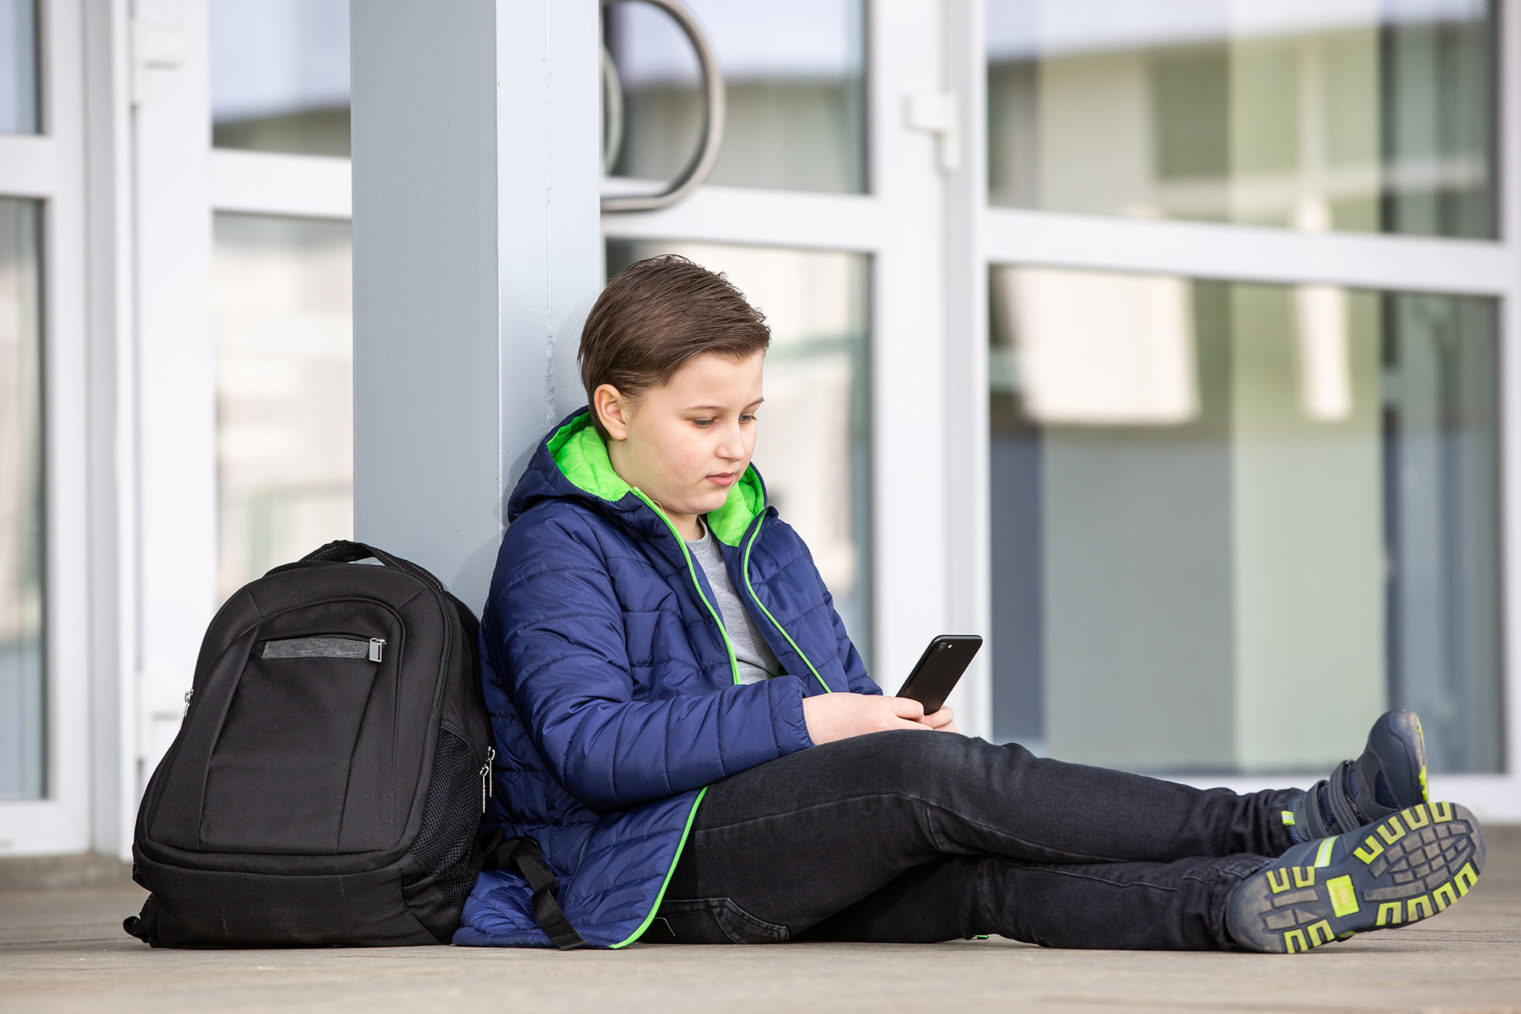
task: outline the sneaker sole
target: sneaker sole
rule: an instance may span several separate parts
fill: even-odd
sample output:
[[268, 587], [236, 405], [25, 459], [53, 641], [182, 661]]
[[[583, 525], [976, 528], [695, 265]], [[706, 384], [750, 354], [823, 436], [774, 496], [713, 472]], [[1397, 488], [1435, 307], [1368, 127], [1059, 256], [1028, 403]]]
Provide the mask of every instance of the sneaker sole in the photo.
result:
[[1364, 931], [1408, 925], [1442, 912], [1470, 891], [1483, 868], [1485, 851], [1481, 829], [1469, 809], [1456, 804], [1441, 802], [1415, 805], [1342, 837], [1342, 856], [1331, 859], [1337, 838], [1322, 839], [1309, 866], [1271, 864], [1243, 882], [1232, 894], [1228, 921], [1238, 942], [1249, 949], [1272, 953], [1299, 953]]

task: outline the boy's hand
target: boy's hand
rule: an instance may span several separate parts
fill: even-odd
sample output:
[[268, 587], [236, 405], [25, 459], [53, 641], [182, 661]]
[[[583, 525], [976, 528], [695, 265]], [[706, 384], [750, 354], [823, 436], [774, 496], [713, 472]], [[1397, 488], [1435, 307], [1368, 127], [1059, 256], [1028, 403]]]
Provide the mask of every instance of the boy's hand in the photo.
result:
[[806, 698], [803, 702], [805, 720], [809, 734], [815, 745], [874, 732], [908, 729], [957, 731], [949, 709], [942, 708], [933, 715], [925, 716], [921, 703], [906, 698], [848, 693], [832, 693]]
[[932, 729], [959, 734], [959, 728], [955, 725], [953, 713], [949, 707], [943, 705], [936, 712], [924, 716], [921, 720], [922, 724]]

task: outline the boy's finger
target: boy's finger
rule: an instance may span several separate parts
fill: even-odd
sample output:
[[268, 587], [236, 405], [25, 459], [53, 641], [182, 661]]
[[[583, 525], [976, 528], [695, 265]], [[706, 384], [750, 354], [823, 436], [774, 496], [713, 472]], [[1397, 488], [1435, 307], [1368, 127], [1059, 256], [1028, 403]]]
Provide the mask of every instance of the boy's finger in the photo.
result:
[[943, 706], [936, 711], [925, 716], [923, 721], [932, 728], [938, 729], [953, 724], [954, 718], [950, 708]]
[[893, 702], [895, 714], [899, 717], [912, 720], [917, 722], [924, 717], [923, 703], [909, 698], [893, 697], [887, 699]]

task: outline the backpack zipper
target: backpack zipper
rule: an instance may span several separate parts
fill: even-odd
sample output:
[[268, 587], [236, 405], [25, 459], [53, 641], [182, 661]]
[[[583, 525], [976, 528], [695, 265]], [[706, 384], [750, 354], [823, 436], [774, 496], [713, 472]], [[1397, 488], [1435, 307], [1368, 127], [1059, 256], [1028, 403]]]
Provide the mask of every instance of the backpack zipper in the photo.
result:
[[340, 635], [316, 635], [265, 641], [260, 657], [268, 659], [315, 658], [335, 658], [364, 659], [376, 663], [381, 663], [386, 642], [384, 638], [368, 638]]
[[486, 760], [480, 771], [482, 782], [481, 811], [484, 815], [487, 809], [487, 800], [494, 795], [493, 774], [493, 764], [496, 754], [494, 746], [488, 746], [486, 754]]

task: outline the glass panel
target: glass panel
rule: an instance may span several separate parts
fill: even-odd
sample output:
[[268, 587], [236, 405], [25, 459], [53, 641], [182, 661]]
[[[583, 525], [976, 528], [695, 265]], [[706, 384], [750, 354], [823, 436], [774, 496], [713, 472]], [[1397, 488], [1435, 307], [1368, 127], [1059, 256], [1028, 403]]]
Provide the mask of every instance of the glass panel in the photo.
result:
[[869, 258], [857, 254], [701, 244], [609, 241], [606, 266], [610, 277], [638, 259], [673, 252], [726, 275], [766, 317], [774, 338], [767, 356], [765, 397], [754, 460], [766, 483], [768, 498], [807, 543], [852, 638], [869, 666], [871, 655], [871, 480], [868, 371]]
[[[709, 39], [726, 82], [727, 114], [723, 144], [709, 183], [830, 192], [859, 192], [865, 190], [865, 18], [862, 0], [776, 0], [762, 5], [733, 3], [728, 0], [689, 0], [688, 5]], [[684, 34], [667, 15], [647, 4], [622, 3], [604, 9], [605, 40], [622, 84], [624, 118], [614, 175], [671, 180], [695, 152], [701, 126], [703, 101], [696, 57]]]
[[291, 561], [331, 539], [352, 537], [352, 285], [350, 225], [345, 222], [219, 214], [215, 216], [212, 274], [213, 324], [216, 357], [219, 548], [218, 588], [223, 598], [274, 565]]
[[349, 88], [349, 0], [213, 0], [210, 10], [210, 65], [214, 147], [348, 157], [350, 153]]
[[46, 667], [43, 618], [45, 583], [45, 502], [43, 407], [41, 378], [42, 342], [39, 312], [41, 228], [39, 203], [0, 197], [0, 800], [39, 799], [46, 795]]
[[1502, 762], [1499, 490], [1498, 305], [1492, 299], [1022, 268], [991, 271], [991, 454], [995, 732], [1075, 760], [1140, 769], [1255, 772], [1319, 770], [1361, 748], [1362, 729], [1385, 707], [1406, 706], [1422, 714], [1433, 771], [1497, 772]]
[[991, 0], [988, 12], [989, 201], [994, 205], [1141, 218], [1189, 219], [1294, 228], [1488, 238], [1496, 237], [1496, 7], [1492, 0], [1233, 0], [1140, 4], [1111, 0]]
[[36, 0], [0, 0], [0, 133], [33, 134], [39, 130], [38, 47]]

